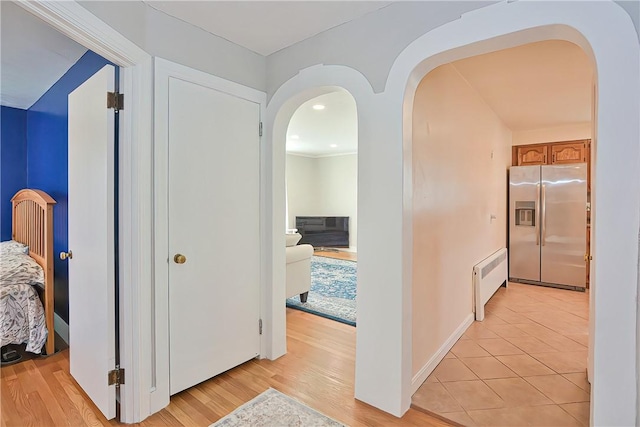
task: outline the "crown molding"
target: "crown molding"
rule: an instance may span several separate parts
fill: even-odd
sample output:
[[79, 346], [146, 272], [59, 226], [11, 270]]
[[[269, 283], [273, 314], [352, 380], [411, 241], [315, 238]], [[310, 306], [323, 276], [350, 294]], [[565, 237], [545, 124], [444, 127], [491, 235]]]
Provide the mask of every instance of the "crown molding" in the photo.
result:
[[21, 0], [14, 3], [41, 19], [75, 41], [119, 66], [134, 66], [148, 58], [149, 54], [94, 15], [75, 1], [27, 1]]

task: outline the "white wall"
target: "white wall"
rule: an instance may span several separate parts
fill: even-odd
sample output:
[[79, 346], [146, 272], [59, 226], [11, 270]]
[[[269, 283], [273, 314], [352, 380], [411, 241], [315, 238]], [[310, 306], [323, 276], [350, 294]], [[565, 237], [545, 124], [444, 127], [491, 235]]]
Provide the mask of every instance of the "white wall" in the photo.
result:
[[[413, 121], [413, 358], [412, 364], [414, 376], [436, 356], [440, 348], [472, 315], [472, 269], [475, 264], [506, 245], [507, 209], [507, 171], [510, 160], [511, 132], [469, 84], [457, 72], [453, 66], [447, 64], [434, 69], [419, 84], [414, 100]], [[497, 219], [490, 221], [490, 215], [495, 215]]]
[[[600, 208], [592, 216], [598, 252], [594, 254], [594, 281], [604, 286], [592, 288], [593, 307], [590, 317], [594, 340], [594, 374], [591, 421], [596, 425], [636, 425], [637, 361], [638, 230], [640, 226], [639, 157], [640, 123], [640, 83], [637, 2], [624, 2], [626, 12], [610, 2], [504, 2], [466, 14], [460, 19], [448, 9], [453, 2], [423, 2], [432, 6], [418, 16], [425, 20], [406, 37], [403, 24], [413, 22], [410, 10], [372, 26], [346, 25], [351, 41], [319, 34], [306, 52], [281, 50], [268, 75], [271, 98], [265, 129], [265, 239], [272, 243], [266, 257], [271, 266], [264, 271], [274, 296], [266, 295], [265, 334], [275, 348], [274, 353], [281, 354], [285, 342], [284, 277], [284, 185], [286, 125], [297, 105], [318, 95], [317, 87], [340, 86], [350, 90], [359, 106], [359, 139], [368, 143], [360, 146], [359, 194], [361, 241], [366, 242], [359, 255], [358, 282], [367, 282], [366, 292], [359, 293], [355, 391], [357, 398], [399, 416], [408, 409], [411, 365], [411, 290], [412, 242], [405, 230], [412, 227], [411, 157], [411, 115], [414, 89], [430, 68], [461, 58], [534, 41], [557, 39], [572, 41], [586, 49], [597, 66], [598, 101], [596, 142], [597, 150], [594, 188]], [[127, 112], [134, 110], [133, 150], [143, 153], [131, 159], [130, 174], [138, 174], [131, 195], [134, 238], [149, 226], [148, 204], [138, 200], [153, 200], [153, 187], [145, 176], [150, 158], [144, 127], [151, 127], [150, 113], [135, 102]], [[131, 299], [126, 300], [132, 314], [145, 309], [130, 342], [144, 346], [150, 339], [150, 303], [150, 281], [131, 281]], [[142, 45], [145, 35], [136, 16], [128, 15], [124, 2], [117, 2], [120, 13], [111, 15], [113, 27], [127, 24], [119, 30]], [[197, 49], [185, 49], [184, 55], [194, 62], [204, 60], [223, 74], [230, 70], [215, 50], [207, 49], [206, 34]], [[125, 80], [135, 98], [147, 102], [149, 79]], [[145, 257], [135, 275], [150, 277], [153, 271]], [[362, 73], [373, 74], [377, 92], [375, 96]], [[245, 72], [256, 75], [249, 65], [230, 80], [240, 81]], [[144, 369], [132, 369], [132, 383], [146, 374]], [[400, 54], [378, 55], [392, 44]], [[388, 228], [373, 231], [380, 220], [387, 220]], [[145, 358], [134, 366], [149, 366], [153, 361]], [[134, 241], [134, 250], [145, 249], [144, 242]], [[382, 241], [387, 249], [383, 254], [376, 245]], [[634, 12], [635, 28], [628, 14]], [[147, 408], [139, 408], [144, 418]], [[147, 76], [134, 70], [136, 77]], [[483, 4], [473, 2], [472, 8]]]
[[322, 216], [349, 216], [349, 240], [350, 250], [355, 250], [357, 246], [357, 167], [358, 161], [357, 154], [347, 155], [324, 157], [318, 158], [318, 170], [319, 174], [322, 178], [319, 182], [319, 193], [322, 201], [322, 205], [320, 211]]
[[[608, 289], [600, 291], [596, 284], [592, 290], [595, 302], [591, 317], [594, 327], [594, 381], [592, 391], [592, 421], [597, 424], [635, 425], [636, 385], [636, 323], [638, 272], [637, 262], [640, 195], [637, 190], [638, 174], [639, 106], [638, 34], [627, 12], [610, 2], [541, 2], [503, 2], [464, 14], [460, 19], [445, 17], [450, 10], [443, 3], [423, 2], [434, 7], [424, 11], [433, 21], [450, 20], [442, 25], [421, 23], [424, 34], [408, 44], [388, 69], [384, 50], [378, 58], [375, 49], [358, 49], [379, 32], [389, 37], [389, 44], [400, 43], [398, 39], [383, 30], [404, 25], [404, 15], [369, 27], [364, 18], [328, 31], [268, 57], [269, 126], [273, 126], [271, 145], [273, 156], [273, 200], [274, 230], [281, 230], [279, 206], [284, 210], [284, 150], [286, 122], [300, 101], [310, 99], [309, 93], [322, 86], [343, 86], [353, 94], [358, 106], [360, 139], [368, 142], [359, 146], [359, 201], [360, 239], [358, 280], [368, 285], [359, 296], [355, 394], [357, 398], [394, 414], [403, 414], [410, 405], [412, 358], [411, 306], [413, 254], [412, 231], [413, 203], [411, 158], [413, 97], [418, 82], [434, 67], [463, 58], [536, 41], [555, 39], [571, 41], [582, 47], [597, 66], [598, 108], [597, 152], [595, 184], [599, 209], [594, 214], [594, 235], [598, 252], [594, 256], [595, 282], [606, 284]], [[380, 93], [371, 96], [360, 80], [366, 78], [380, 91], [379, 79], [389, 75]], [[274, 254], [283, 245], [274, 238]], [[383, 221], [389, 225], [387, 229], [374, 228]], [[385, 247], [384, 257], [379, 254], [380, 243]]]
[[401, 1], [347, 23], [333, 28], [267, 56], [267, 92], [270, 97], [286, 81], [297, 73], [301, 69], [317, 64], [337, 64], [349, 66], [361, 72], [369, 81], [376, 93], [384, 90], [388, 73], [393, 63], [402, 50], [419, 36], [445, 23], [459, 18], [461, 14], [494, 3], [494, 1], [426, 1], [407, 2]]
[[289, 218], [288, 228], [295, 228], [295, 216], [349, 216], [349, 250], [357, 250], [357, 154], [352, 154], [313, 158], [287, 154], [287, 183]]
[[[443, 1], [399, 1], [375, 12], [333, 28], [267, 56], [267, 92], [269, 99], [283, 83], [295, 76], [299, 70], [318, 64], [332, 64], [345, 65], [357, 70], [367, 78], [376, 93], [384, 91], [390, 69], [400, 53], [418, 37], [446, 23], [460, 19], [463, 14], [479, 9], [496, 2], [492, 1]], [[633, 20], [637, 34], [640, 22], [638, 1], [616, 1]]]
[[551, 142], [567, 141], [585, 139], [591, 139], [592, 135], [592, 122], [580, 123], [551, 127], [540, 129], [513, 131], [513, 145], [521, 145]]
[[639, 42], [640, 40], [640, 3], [636, 0], [614, 0], [616, 4], [622, 7], [629, 15], [634, 24]]
[[320, 198], [318, 194], [318, 164], [316, 158], [287, 154], [286, 159], [286, 178], [288, 210], [288, 221], [287, 228], [295, 228], [295, 216], [307, 216], [319, 215], [318, 211], [320, 204]]
[[266, 58], [254, 52], [155, 9], [140, 1], [82, 1], [80, 4], [151, 55], [159, 57], [206, 72], [225, 79], [263, 91], [266, 89]]

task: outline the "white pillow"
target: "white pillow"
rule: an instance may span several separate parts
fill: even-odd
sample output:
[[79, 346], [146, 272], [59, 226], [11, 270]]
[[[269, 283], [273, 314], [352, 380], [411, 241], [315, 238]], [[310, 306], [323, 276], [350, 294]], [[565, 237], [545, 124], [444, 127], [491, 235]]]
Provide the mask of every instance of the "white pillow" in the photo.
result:
[[28, 246], [13, 240], [9, 240], [11, 241], [6, 241], [0, 242], [0, 253], [20, 253], [29, 254], [29, 248]]

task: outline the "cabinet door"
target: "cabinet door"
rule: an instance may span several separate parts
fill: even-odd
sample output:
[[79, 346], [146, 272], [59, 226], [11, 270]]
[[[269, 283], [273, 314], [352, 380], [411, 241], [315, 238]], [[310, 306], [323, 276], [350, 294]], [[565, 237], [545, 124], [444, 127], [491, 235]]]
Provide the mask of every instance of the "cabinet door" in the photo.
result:
[[585, 141], [577, 141], [577, 142], [557, 144], [551, 145], [551, 164], [559, 164], [582, 163], [587, 161], [586, 149], [587, 145]]
[[536, 146], [517, 146], [517, 166], [538, 165], [543, 165], [547, 163], [547, 153], [548, 147], [545, 145], [540, 145]]

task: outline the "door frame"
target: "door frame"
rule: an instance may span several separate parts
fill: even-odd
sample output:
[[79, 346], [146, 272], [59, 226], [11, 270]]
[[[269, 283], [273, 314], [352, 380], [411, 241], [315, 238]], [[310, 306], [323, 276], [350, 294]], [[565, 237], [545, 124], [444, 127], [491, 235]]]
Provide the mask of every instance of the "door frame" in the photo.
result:
[[[153, 315], [155, 324], [151, 325], [154, 344], [152, 352], [155, 356], [152, 362], [155, 366], [155, 377], [154, 392], [161, 406], [153, 406], [158, 410], [167, 405], [170, 397], [169, 376], [169, 275], [167, 259], [169, 253], [168, 186], [168, 168], [169, 78], [175, 78], [221, 92], [259, 104], [261, 122], [266, 115], [266, 93], [242, 85], [168, 60], [156, 57], [154, 61], [154, 129], [153, 168], [154, 172], [153, 189], [154, 257], [153, 271], [155, 284], [150, 297], [155, 309]], [[247, 244], [258, 244], [260, 252], [260, 315], [268, 324], [267, 308], [264, 302], [267, 291], [266, 276], [267, 266], [266, 262], [267, 246], [265, 212], [266, 166], [266, 150], [260, 135], [260, 204], [259, 223], [260, 233], [259, 242], [247, 242]], [[259, 358], [263, 358], [270, 339], [270, 334], [262, 334], [260, 338]]]
[[151, 339], [142, 331], [149, 330], [152, 308], [149, 299], [145, 299], [144, 291], [152, 288], [151, 262], [152, 222], [152, 205], [148, 189], [152, 184], [152, 151], [153, 143], [152, 124], [153, 90], [152, 81], [153, 69], [150, 55], [74, 1], [64, 2], [35, 1], [15, 3], [53, 27], [63, 34], [120, 67], [121, 91], [126, 94], [125, 107], [120, 113], [120, 150], [119, 154], [120, 254], [120, 366], [127, 371], [126, 383], [120, 387], [120, 420], [125, 423], [133, 423], [141, 420], [160, 409], [154, 403], [151, 386], [152, 374], [149, 370], [142, 369], [151, 358]]
[[[404, 164], [411, 164], [412, 128], [412, 107], [417, 86], [424, 76], [442, 64], [477, 55], [533, 42], [554, 39], [566, 40], [580, 46], [594, 63], [596, 92], [593, 144], [594, 154], [592, 189], [592, 250], [589, 328], [588, 369], [593, 379], [591, 394], [591, 424], [596, 425], [635, 425], [640, 386], [637, 378], [637, 353], [639, 312], [638, 301], [638, 231], [640, 227], [640, 195], [630, 183], [639, 183], [638, 152], [640, 104], [637, 97], [640, 90], [639, 70], [640, 47], [634, 25], [626, 11], [613, 2], [533, 2], [502, 2], [470, 12], [419, 37], [399, 55], [391, 69], [386, 88], [393, 98], [389, 101], [404, 108], [396, 108], [394, 119], [402, 125], [402, 142], [405, 149]], [[405, 262], [403, 293], [404, 312], [411, 313], [412, 217], [411, 168], [402, 170], [404, 179], [405, 221], [403, 225], [403, 251]], [[411, 405], [411, 382], [400, 385], [403, 392], [403, 410]], [[411, 361], [401, 368], [403, 377], [411, 375]], [[408, 341], [402, 349], [411, 352], [412, 343]]]

